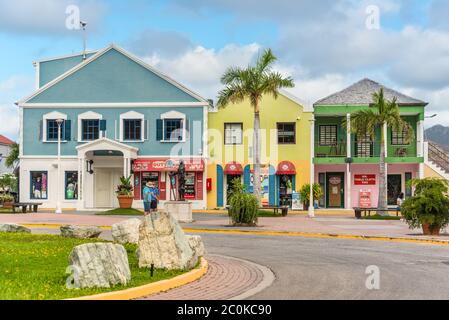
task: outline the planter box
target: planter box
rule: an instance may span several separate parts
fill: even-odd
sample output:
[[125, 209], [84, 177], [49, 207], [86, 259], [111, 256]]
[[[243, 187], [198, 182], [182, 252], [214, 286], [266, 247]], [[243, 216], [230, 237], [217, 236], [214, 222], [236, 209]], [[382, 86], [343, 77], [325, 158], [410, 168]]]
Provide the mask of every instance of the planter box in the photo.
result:
[[128, 209], [132, 208], [132, 206], [134, 198], [133, 196], [117, 196], [119, 203], [121, 209]]

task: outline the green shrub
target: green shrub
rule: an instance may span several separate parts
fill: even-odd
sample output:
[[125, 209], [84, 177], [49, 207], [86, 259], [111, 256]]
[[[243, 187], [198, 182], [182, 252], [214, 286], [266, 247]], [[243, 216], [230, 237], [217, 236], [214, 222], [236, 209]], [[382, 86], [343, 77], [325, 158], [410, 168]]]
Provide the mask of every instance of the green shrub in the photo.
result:
[[[310, 202], [310, 184], [307, 184], [303, 185], [299, 192], [301, 197], [302, 202], [304, 203], [306, 207], [308, 207]], [[323, 192], [321, 187], [320, 184], [315, 183], [313, 186], [314, 200], [319, 200], [323, 196]]]
[[442, 228], [446, 227], [449, 223], [449, 199], [446, 195], [448, 191], [449, 182], [445, 180], [430, 178], [424, 179], [413, 179], [408, 186], [415, 187], [415, 195], [412, 197], [404, 201], [401, 207], [401, 212], [408, 225], [412, 228], [419, 228], [424, 224], [428, 224], [431, 226], [438, 226]]
[[122, 176], [120, 179], [120, 185], [117, 186], [117, 189], [116, 194], [119, 196], [132, 196], [133, 194], [133, 188], [131, 180], [132, 176], [126, 177]]
[[252, 194], [246, 193], [244, 187], [239, 179], [236, 179], [231, 182], [231, 186], [230, 195], [228, 201], [230, 207], [229, 208], [228, 212], [233, 224], [256, 225], [258, 220], [258, 209], [259, 205], [256, 197]]

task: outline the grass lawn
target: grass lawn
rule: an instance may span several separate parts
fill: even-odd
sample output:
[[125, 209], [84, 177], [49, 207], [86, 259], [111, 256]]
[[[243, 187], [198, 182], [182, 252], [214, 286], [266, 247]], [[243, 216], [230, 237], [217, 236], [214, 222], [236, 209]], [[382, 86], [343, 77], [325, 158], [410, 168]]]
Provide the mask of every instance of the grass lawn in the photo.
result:
[[274, 210], [258, 210], [258, 217], [282, 217], [281, 210], [279, 210], [277, 215], [274, 214]]
[[367, 216], [362, 216], [362, 220], [401, 220], [401, 216], [397, 217], [398, 216], [383, 216], [376, 214], [377, 215]]
[[100, 212], [96, 213], [96, 215], [109, 215], [128, 216], [143, 216], [144, 212], [136, 209], [131, 208], [129, 209], [124, 209], [116, 208], [118, 209], [108, 210], [110, 211]]
[[68, 276], [65, 272], [68, 265], [68, 258], [71, 251], [75, 246], [86, 243], [90, 243], [102, 240], [84, 240], [65, 238], [59, 236], [0, 233], [0, 300], [53, 300], [78, 297], [112, 291], [122, 290], [127, 288], [139, 286], [177, 276], [185, 271], [155, 270], [153, 278], [150, 278], [149, 269], [139, 269], [136, 254], [136, 245], [125, 245], [128, 255], [132, 278], [131, 282], [126, 286], [117, 286], [111, 289], [87, 289], [71, 290], [66, 288], [65, 284]]

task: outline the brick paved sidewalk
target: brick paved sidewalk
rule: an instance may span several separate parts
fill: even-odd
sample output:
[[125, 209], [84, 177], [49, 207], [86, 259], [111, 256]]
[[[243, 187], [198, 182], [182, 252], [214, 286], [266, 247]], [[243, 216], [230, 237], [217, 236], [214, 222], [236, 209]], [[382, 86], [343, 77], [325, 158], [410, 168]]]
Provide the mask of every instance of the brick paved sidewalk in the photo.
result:
[[[243, 299], [270, 285], [274, 277], [270, 271], [271, 274], [264, 273], [257, 265], [238, 259], [227, 257], [214, 255], [205, 256], [209, 264], [209, 268], [207, 274], [200, 279], [194, 282], [179, 288], [173, 289], [167, 292], [153, 295], [140, 300], [225, 300], [235, 298]], [[272, 279], [265, 279], [270, 277], [271, 275]], [[248, 296], [244, 295], [248, 292]]]

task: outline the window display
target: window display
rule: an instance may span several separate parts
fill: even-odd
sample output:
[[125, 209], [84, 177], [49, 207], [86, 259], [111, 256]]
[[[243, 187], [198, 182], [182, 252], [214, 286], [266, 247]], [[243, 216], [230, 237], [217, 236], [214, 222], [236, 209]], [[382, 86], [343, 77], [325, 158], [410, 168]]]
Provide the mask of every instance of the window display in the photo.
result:
[[186, 187], [185, 194], [185, 198], [188, 199], [192, 200], [195, 199], [196, 194], [195, 193], [195, 173], [193, 172], [187, 172], [186, 174], [185, 189]]
[[74, 200], [78, 199], [78, 172], [74, 171], [68, 171], [70, 172], [65, 172], [65, 199], [68, 200]]
[[48, 195], [47, 190], [48, 192], [47, 184], [48, 186], [48, 176], [47, 172], [38, 171], [32, 171], [31, 173], [30, 171], [31, 180], [31, 184], [30, 189], [31, 193], [30, 198], [33, 199], [47, 199]]

